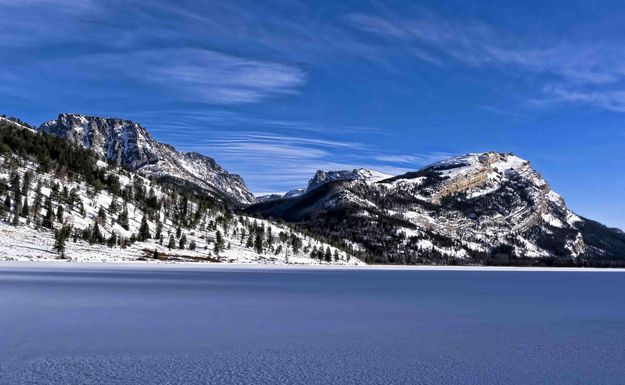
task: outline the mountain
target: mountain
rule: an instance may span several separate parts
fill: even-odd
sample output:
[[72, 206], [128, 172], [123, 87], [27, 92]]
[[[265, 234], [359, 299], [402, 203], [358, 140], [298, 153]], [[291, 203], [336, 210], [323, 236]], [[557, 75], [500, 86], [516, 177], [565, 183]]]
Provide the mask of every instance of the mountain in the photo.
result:
[[276, 193], [263, 195], [259, 196], [256, 197], [257, 202], [265, 202], [277, 200], [284, 198], [286, 199], [290, 198], [294, 198], [303, 194], [306, 190], [302, 188], [297, 188], [299, 189], [294, 189], [287, 192], [283, 194]]
[[[140, 127], [124, 121], [97, 120], [83, 127], [71, 122], [72, 132], [59, 131], [71, 136], [70, 140], [36, 131], [16, 121], [2, 118], [0, 122], [0, 260], [49, 260], [61, 258], [74, 261], [226, 262], [276, 264], [325, 264], [358, 265], [361, 261], [342, 250], [285, 224], [238, 214], [205, 195], [192, 193], [115, 164], [102, 162], [103, 148], [116, 154], [105, 158], [133, 167], [140, 172], [152, 164], [151, 159], [161, 162], [160, 144], [154, 144]], [[116, 139], [107, 139], [103, 145], [100, 134], [111, 128], [113, 133], [131, 143], [119, 150]], [[215, 165], [206, 170], [198, 168], [198, 172], [214, 172]], [[182, 154], [184, 158], [193, 160], [194, 154]], [[52, 130], [58, 126], [50, 124], [45, 128]], [[200, 164], [206, 161], [205, 157], [199, 157]], [[73, 145], [78, 140], [81, 146]]]
[[352, 170], [330, 171], [326, 172], [321, 170], [318, 170], [308, 184], [306, 191], [310, 191], [323, 184], [334, 181], [357, 181], [374, 182], [385, 179], [390, 178], [390, 175], [383, 174], [376, 171], [362, 168]]
[[206, 193], [211, 196], [222, 199], [232, 204], [249, 204], [255, 201], [253, 194], [248, 190], [242, 178], [238, 175], [228, 173], [213, 159], [195, 152], [180, 152], [170, 145], [160, 143], [153, 139], [145, 127], [128, 120], [87, 116], [75, 114], [60, 114], [57, 119], [46, 122], [40, 126], [39, 130], [70, 141], [94, 152], [101, 158], [140, 174], [177, 185], [198, 192]]
[[[56, 119], [45, 123], [37, 130], [17, 118], [0, 117], [0, 199], [5, 199], [0, 211], [0, 235], [6, 236], [0, 246], [8, 253], [20, 242], [48, 242], [67, 225], [73, 229], [75, 241], [87, 241], [97, 223], [103, 237], [116, 237], [113, 246], [136, 254], [138, 245], [143, 251], [153, 248], [179, 259], [180, 253], [162, 250], [163, 238], [157, 245], [137, 238], [140, 227], [167, 229], [167, 237], [176, 232], [176, 243], [182, 231], [205, 250], [214, 248], [218, 225], [222, 226], [222, 239], [233, 245], [231, 260], [260, 246], [252, 258], [285, 262], [288, 255], [305, 263], [360, 263], [359, 259], [374, 263], [499, 264], [549, 264], [591, 266], [625, 266], [625, 233], [574, 214], [529, 162], [514, 155], [494, 152], [474, 153], [448, 159], [402, 175], [392, 176], [366, 169], [317, 171], [306, 188], [257, 198], [253, 197], [239, 176], [228, 173], [211, 158], [192, 152], [178, 152], [173, 147], [155, 141], [143, 126], [128, 120], [62, 114]], [[126, 208], [124, 222], [130, 222], [120, 230], [119, 206]], [[19, 184], [19, 177], [39, 186], [35, 191]], [[191, 260], [207, 256], [194, 249]], [[50, 224], [54, 213], [60, 223]], [[268, 257], [265, 249], [281, 257]], [[7, 222], [22, 228], [17, 232]], [[278, 242], [271, 231], [279, 231]], [[141, 225], [142, 218], [147, 218], [147, 226]]]
[[371, 262], [386, 263], [415, 263], [420, 262], [453, 263], [459, 261], [481, 263], [508, 263], [512, 260], [572, 259], [578, 262], [589, 259], [625, 260], [625, 237], [623, 233], [578, 216], [568, 209], [562, 197], [553, 191], [542, 175], [532, 168], [529, 162], [511, 154], [488, 152], [469, 154], [438, 162], [416, 171], [393, 177], [386, 177], [364, 170], [326, 172], [318, 171], [309, 183], [306, 193], [294, 199], [282, 199], [259, 203], [247, 208], [246, 212], [297, 223], [314, 233], [329, 239], [346, 239]]
[[10, 124], [30, 131], [35, 131], [35, 128], [34, 128], [27, 123], [20, 120], [20, 119], [13, 117], [4, 115], [0, 115], [0, 123]]

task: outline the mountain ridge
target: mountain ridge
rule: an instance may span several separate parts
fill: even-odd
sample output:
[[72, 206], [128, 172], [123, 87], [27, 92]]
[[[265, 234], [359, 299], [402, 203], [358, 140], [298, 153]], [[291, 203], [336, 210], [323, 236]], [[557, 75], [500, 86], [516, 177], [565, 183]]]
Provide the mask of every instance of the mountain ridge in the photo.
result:
[[37, 130], [60, 137], [93, 151], [104, 159], [144, 175], [166, 180], [171, 179], [187, 183], [214, 196], [223, 198], [231, 204], [241, 203], [246, 204], [253, 203], [255, 199], [239, 175], [227, 173], [213, 158], [194, 152], [179, 152], [172, 145], [156, 142], [146, 128], [130, 120], [62, 113], [57, 118], [44, 123]]
[[[417, 170], [394, 176], [363, 168], [333, 171], [318, 170], [311, 178], [306, 188], [295, 189], [286, 193], [254, 198], [241, 177], [227, 172], [214, 159], [195, 152], [179, 152], [173, 146], [155, 141], [146, 128], [130, 120], [94, 117], [75, 114], [60, 114], [58, 118], [44, 123], [37, 130], [60, 138], [94, 152], [98, 157], [142, 175], [196, 193], [202, 191], [239, 209], [245, 214], [290, 222], [333, 244], [349, 245], [349, 253], [375, 263], [496, 263], [507, 263], [511, 260], [532, 259], [570, 259], [578, 263], [599, 258], [621, 261], [625, 247], [625, 233], [577, 215], [570, 210], [561, 196], [553, 191], [542, 175], [531, 166], [530, 162], [513, 154], [496, 152], [470, 153], [433, 163]], [[2, 120], [34, 132], [32, 127], [16, 118], [2, 117]]]
[[[625, 238], [622, 233], [576, 215], [567, 207], [563, 198], [551, 189], [540, 173], [532, 168], [530, 162], [509, 153], [485, 152], [462, 155], [431, 164], [416, 171], [371, 182], [354, 178], [335, 178], [320, 184], [308, 183], [314, 187], [295, 199], [258, 203], [247, 208], [246, 212], [306, 225], [313, 231], [328, 237], [344, 237], [377, 253], [389, 256], [377, 261], [384, 263], [401, 263], [407, 259], [413, 261], [423, 255], [445, 258], [481, 258], [485, 255], [502, 255], [508, 258], [548, 258], [621, 257], [618, 250], [625, 250]], [[316, 173], [310, 181], [319, 179]], [[611, 241], [601, 243], [602, 237]]]

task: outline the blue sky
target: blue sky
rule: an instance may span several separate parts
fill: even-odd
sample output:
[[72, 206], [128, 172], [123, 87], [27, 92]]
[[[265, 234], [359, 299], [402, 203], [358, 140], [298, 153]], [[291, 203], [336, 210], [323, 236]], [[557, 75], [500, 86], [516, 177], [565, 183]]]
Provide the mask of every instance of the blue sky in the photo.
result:
[[37, 125], [63, 111], [132, 119], [145, 125], [158, 140], [214, 157], [228, 170], [241, 174], [254, 192], [284, 191], [305, 185], [315, 170], [367, 167], [394, 174], [414, 169], [451, 155], [490, 150], [512, 152], [531, 161], [576, 213], [625, 229], [625, 2], [603, 1], [386, 1], [203, 1], [0, 0], [3, 30], [0, 36], [0, 111]]

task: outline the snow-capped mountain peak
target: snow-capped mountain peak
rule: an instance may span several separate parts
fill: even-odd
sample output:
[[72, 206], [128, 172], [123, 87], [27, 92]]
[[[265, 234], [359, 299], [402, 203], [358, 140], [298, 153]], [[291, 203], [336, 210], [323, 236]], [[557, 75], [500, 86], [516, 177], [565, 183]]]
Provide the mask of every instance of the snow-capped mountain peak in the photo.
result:
[[[621, 235], [576, 215], [567, 207], [563, 198], [552, 190], [541, 174], [532, 168], [528, 161], [509, 153], [487, 152], [468, 154], [444, 160], [399, 176], [378, 178], [365, 170], [326, 172], [319, 171], [311, 181], [306, 194], [300, 198], [251, 207], [248, 211], [302, 223], [310, 223], [309, 227], [329, 237], [347, 233], [352, 241], [373, 252], [372, 259], [385, 264], [391, 261], [415, 261], [424, 256], [443, 256], [457, 258], [478, 258], [482, 255], [504, 255], [512, 257], [579, 257], [585, 255], [613, 255], [620, 245], [625, 243]], [[331, 181], [336, 181], [330, 189], [316, 188]], [[600, 241], [598, 232], [611, 242]]]
[[180, 185], [193, 190], [199, 190], [234, 203], [248, 204], [256, 201], [240, 176], [229, 173], [219, 166], [214, 159], [195, 152], [178, 152], [173, 146], [157, 142], [152, 137], [146, 128], [132, 121], [115, 118], [106, 118], [73, 114], [60, 114], [57, 119], [49, 121], [40, 126], [39, 130], [63, 138], [93, 151], [102, 158], [147, 176], [152, 176], [160, 179], [178, 181]]
[[361, 168], [350, 170], [326, 171], [318, 170], [308, 184], [307, 191], [310, 191], [326, 183], [336, 181], [356, 181], [375, 182], [392, 177], [390, 176], [373, 170]]

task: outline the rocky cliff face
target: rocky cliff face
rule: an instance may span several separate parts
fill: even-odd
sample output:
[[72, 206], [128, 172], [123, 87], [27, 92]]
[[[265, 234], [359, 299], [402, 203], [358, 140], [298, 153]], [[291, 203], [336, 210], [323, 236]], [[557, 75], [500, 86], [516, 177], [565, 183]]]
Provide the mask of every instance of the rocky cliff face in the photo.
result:
[[346, 237], [379, 258], [378, 262], [410, 263], [428, 258], [479, 258], [486, 255], [500, 255], [508, 257], [571, 257], [613, 255], [620, 246], [625, 244], [625, 237], [611, 230], [609, 238], [617, 242], [601, 244], [587, 230], [592, 227], [587, 220], [579, 217], [567, 208], [564, 201], [528, 162], [511, 154], [490, 152], [467, 155], [446, 160], [403, 175], [381, 179], [353, 178], [323, 178], [337, 173], [317, 173], [312, 180], [306, 193], [299, 198], [253, 206], [248, 210], [301, 223], [327, 236]]
[[47, 122], [40, 126], [39, 130], [68, 140], [93, 151], [104, 159], [147, 176], [153, 176], [160, 179], [176, 181], [190, 189], [201, 191], [233, 203], [248, 204], [256, 201], [239, 175], [228, 173], [216, 163], [214, 159], [192, 152], [178, 152], [172, 146], [156, 142], [144, 127], [132, 121], [112, 118], [92, 117], [75, 114], [60, 114], [57, 119]]
[[356, 180], [368, 182], [373, 182], [391, 177], [390, 176], [376, 171], [362, 168], [352, 170], [326, 171], [318, 170], [308, 184], [307, 191], [310, 191], [325, 183], [336, 181], [352, 181]]

